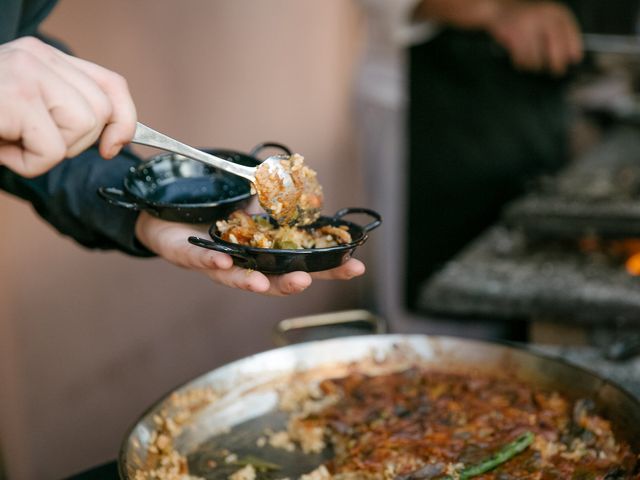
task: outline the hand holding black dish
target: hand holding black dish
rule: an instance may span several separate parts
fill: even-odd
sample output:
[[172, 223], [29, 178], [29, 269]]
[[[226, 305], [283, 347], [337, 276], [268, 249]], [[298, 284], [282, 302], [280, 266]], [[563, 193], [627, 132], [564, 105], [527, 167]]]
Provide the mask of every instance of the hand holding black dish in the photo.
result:
[[158, 132], [138, 122], [132, 142], [158, 148], [179, 154], [249, 180], [257, 191], [260, 204], [279, 225], [310, 224], [318, 218], [323, 202], [322, 191], [313, 171], [302, 165], [302, 156], [276, 155], [269, 157], [256, 167], [249, 167], [228, 161], [185, 144]]
[[[229, 254], [236, 266], [269, 274], [281, 274], [298, 271], [315, 272], [329, 270], [340, 266], [351, 258], [357, 247], [365, 243], [368, 238], [368, 232], [378, 227], [382, 222], [381, 216], [375, 211], [363, 208], [346, 208], [338, 211], [331, 217], [321, 216], [315, 223], [300, 228], [307, 229], [320, 229], [327, 226], [345, 230], [351, 238], [350, 242], [322, 248], [262, 248], [240, 244], [224, 240], [217, 225], [213, 224], [209, 230], [211, 240], [201, 238], [193, 236], [188, 239], [190, 243], [205, 248]], [[352, 214], [363, 214], [373, 218], [368, 224], [361, 225], [348, 221], [342, 218]]]
[[[283, 228], [293, 228], [296, 224], [305, 229], [333, 227], [348, 232], [351, 240], [340, 245], [318, 248], [260, 248], [256, 246], [242, 245], [222, 239], [215, 224], [208, 230], [212, 240], [192, 236], [188, 238], [190, 243], [204, 248], [230, 254], [236, 266], [269, 274], [281, 274], [298, 271], [317, 272], [333, 269], [342, 265], [351, 257], [357, 247], [363, 244], [368, 238], [368, 232], [381, 225], [381, 217], [377, 212], [360, 208], [349, 208], [340, 210], [332, 217], [320, 217], [323, 201], [322, 189], [318, 182], [314, 171], [303, 165], [303, 158], [299, 155], [273, 155], [256, 167], [249, 167], [231, 162], [189, 146], [160, 133], [138, 122], [133, 142], [162, 149], [189, 158], [248, 180], [255, 186], [260, 204], [276, 223]], [[342, 219], [349, 214], [364, 214], [374, 219], [364, 226]]]

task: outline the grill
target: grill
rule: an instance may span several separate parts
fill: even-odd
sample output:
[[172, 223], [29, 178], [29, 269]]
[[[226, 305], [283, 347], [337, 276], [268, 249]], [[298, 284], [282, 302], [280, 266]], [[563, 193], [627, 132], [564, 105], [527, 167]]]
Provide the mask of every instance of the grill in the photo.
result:
[[543, 182], [539, 190], [515, 202], [506, 209], [504, 219], [508, 226], [520, 228], [530, 237], [555, 238], [576, 238], [589, 234], [610, 238], [640, 237], [640, 131], [633, 127], [620, 127], [611, 132], [603, 142], [556, 177]]
[[554, 178], [544, 180], [539, 189], [507, 206], [503, 222], [486, 232], [430, 279], [421, 289], [418, 305], [425, 312], [466, 317], [484, 317], [510, 319], [545, 319], [592, 326], [611, 324], [640, 327], [640, 277], [631, 276], [625, 268], [626, 255], [615, 255], [605, 248], [584, 248], [584, 244], [608, 245], [621, 239], [640, 238], [640, 131], [634, 127], [625, 126], [613, 129], [599, 145]]

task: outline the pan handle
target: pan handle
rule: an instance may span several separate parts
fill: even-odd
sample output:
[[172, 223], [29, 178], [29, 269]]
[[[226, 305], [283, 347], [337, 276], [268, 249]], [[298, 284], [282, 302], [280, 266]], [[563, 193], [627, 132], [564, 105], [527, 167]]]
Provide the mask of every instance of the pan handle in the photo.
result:
[[274, 142], [264, 142], [258, 144], [251, 149], [249, 155], [253, 157], [257, 157], [259, 153], [266, 149], [271, 148], [282, 150], [286, 154], [290, 156], [292, 155], [292, 151], [286, 146], [280, 143]]
[[366, 310], [360, 309], [356, 310], [347, 310], [322, 314], [311, 315], [286, 319], [278, 322], [274, 329], [273, 334], [274, 343], [278, 346], [284, 346], [294, 342], [290, 341], [287, 336], [287, 333], [298, 330], [321, 327], [344, 325], [360, 323], [366, 323], [372, 334], [383, 334], [388, 332], [388, 327], [386, 321], [382, 318]]
[[228, 245], [224, 245], [211, 240], [193, 236], [190, 236], [188, 239], [189, 243], [204, 248], [228, 254], [239, 258], [246, 259], [243, 251], [241, 248]]
[[381, 225], [382, 221], [382, 218], [380, 214], [370, 209], [358, 207], [347, 207], [349, 208], [344, 208], [335, 213], [333, 217], [335, 219], [340, 219], [345, 216], [349, 214], [365, 214], [375, 219], [368, 224], [361, 227], [363, 228], [365, 234]]
[[141, 204], [121, 190], [113, 187], [99, 187], [97, 191], [98, 195], [107, 202], [112, 205], [114, 205], [131, 210], [137, 211], [148, 208], [146, 206]]

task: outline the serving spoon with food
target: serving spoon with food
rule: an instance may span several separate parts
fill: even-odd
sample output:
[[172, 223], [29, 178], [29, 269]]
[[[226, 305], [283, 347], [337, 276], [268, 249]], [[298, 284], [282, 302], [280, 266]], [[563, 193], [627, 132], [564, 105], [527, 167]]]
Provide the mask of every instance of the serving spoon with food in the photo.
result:
[[246, 179], [252, 183], [257, 193], [260, 206], [280, 225], [304, 225], [314, 222], [319, 216], [323, 202], [322, 188], [317, 180], [315, 172], [303, 164], [303, 157], [297, 154], [291, 155], [275, 155], [269, 157], [256, 167], [249, 167], [237, 164], [197, 149], [156, 131], [138, 122], [132, 142], [143, 145], [154, 147], [184, 156]]

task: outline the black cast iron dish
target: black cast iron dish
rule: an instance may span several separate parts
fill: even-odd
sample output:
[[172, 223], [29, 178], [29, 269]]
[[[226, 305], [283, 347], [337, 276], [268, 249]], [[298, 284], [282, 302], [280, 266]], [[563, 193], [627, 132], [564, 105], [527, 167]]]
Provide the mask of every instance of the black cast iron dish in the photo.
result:
[[[345, 208], [340, 210], [332, 217], [321, 217], [314, 224], [304, 228], [313, 228], [328, 225], [338, 227], [343, 225], [347, 226], [352, 239], [351, 243], [326, 248], [310, 249], [268, 249], [251, 247], [228, 242], [221, 238], [215, 224], [211, 226], [209, 232], [212, 240], [195, 237], [189, 237], [189, 242], [201, 247], [229, 254], [233, 257], [234, 264], [240, 267], [259, 271], [264, 273], [279, 274], [297, 271], [315, 272], [337, 267], [350, 258], [357, 247], [365, 243], [368, 238], [368, 232], [378, 227], [382, 222], [381, 216], [375, 211], [364, 208]], [[363, 214], [373, 217], [373, 221], [363, 226], [341, 219], [348, 214]]]
[[[155, 156], [132, 169], [123, 180], [123, 188], [105, 187], [98, 188], [98, 194], [109, 203], [130, 210], [145, 211], [164, 220], [191, 223], [208, 223], [227, 216], [234, 210], [246, 207], [252, 197], [250, 183], [244, 179], [198, 162], [172, 153], [164, 153]], [[243, 165], [253, 167], [261, 162], [255, 157], [267, 148], [274, 148], [290, 155], [291, 151], [284, 145], [273, 143], [263, 143], [258, 145], [248, 154], [235, 151], [215, 149], [207, 151], [227, 160]]]

